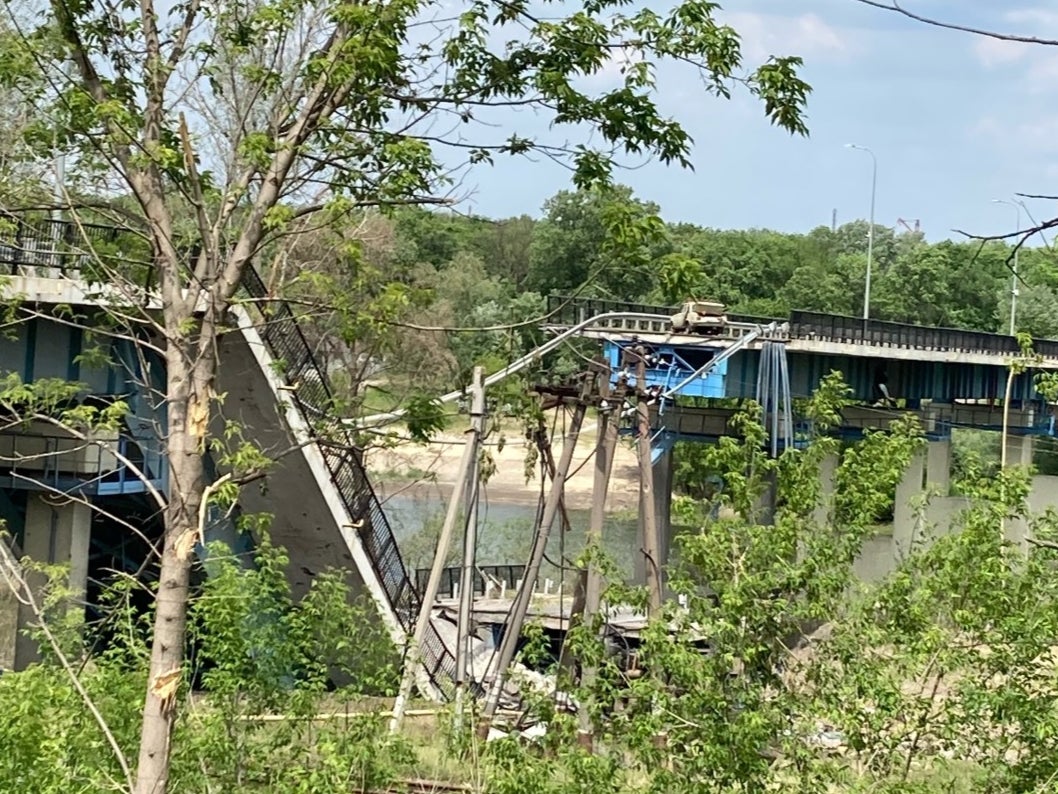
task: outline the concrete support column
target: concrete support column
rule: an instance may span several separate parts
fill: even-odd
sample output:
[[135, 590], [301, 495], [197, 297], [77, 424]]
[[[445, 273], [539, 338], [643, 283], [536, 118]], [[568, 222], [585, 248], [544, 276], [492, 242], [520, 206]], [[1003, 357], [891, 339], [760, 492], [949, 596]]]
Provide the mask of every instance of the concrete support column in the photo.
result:
[[777, 501], [778, 482], [775, 472], [762, 477], [762, 489], [756, 504], [755, 520], [759, 525], [769, 526], [774, 524]]
[[[18, 596], [14, 589], [9, 586], [7, 577], [0, 575], [0, 672], [15, 669], [16, 657], [16, 646], [18, 634], [20, 614]], [[0, 538], [0, 565], [9, 566], [17, 565], [19, 551], [12, 541]]]
[[928, 442], [926, 454], [925, 474], [926, 478], [926, 489], [934, 490], [942, 497], [948, 497], [950, 490], [951, 462], [951, 440], [946, 438], [941, 440]]
[[[1035, 440], [1034, 436], [1015, 436], [1009, 435], [1006, 439], [1006, 463], [1008, 467], [1019, 466], [1031, 466], [1033, 462]], [[1028, 537], [1030, 536], [1029, 519], [1026, 515], [1005, 521], [1005, 539], [1015, 545], [1026, 555], [1029, 551]], [[1039, 501], [1034, 502], [1036, 481], [1034, 476], [1033, 481], [1033, 488], [1029, 493], [1027, 508], [1030, 513], [1034, 512]]]
[[820, 465], [819, 475], [820, 479], [820, 501], [813, 513], [813, 520], [824, 528], [829, 526], [836, 484], [836, 476], [841, 457], [836, 453], [830, 453], [825, 456]]
[[903, 477], [896, 487], [893, 520], [893, 550], [894, 558], [898, 562], [909, 554], [916, 539], [919, 520], [916, 514], [916, 503], [922, 496], [927, 454], [920, 451], [914, 455]]
[[[68, 571], [68, 587], [72, 594], [73, 608], [83, 611], [88, 572], [88, 560], [92, 512], [89, 506], [80, 502], [52, 503], [41, 496], [33, 496], [27, 502], [23, 554], [31, 559], [39, 562], [66, 566]], [[40, 657], [34, 642], [21, 635], [16, 642], [15, 667], [20, 670]], [[39, 574], [30, 574], [28, 578], [30, 586], [38, 589], [44, 584]], [[35, 622], [35, 617], [23, 607], [20, 623]]]
[[672, 543], [672, 530], [671, 514], [674, 462], [671, 448], [653, 465], [653, 476], [654, 488], [653, 495], [660, 542], [658, 551], [661, 564], [663, 568], [668, 566], [670, 559]]
[[[651, 497], [654, 503], [655, 519], [657, 524], [659, 538], [658, 555], [664, 578], [664, 569], [669, 563], [672, 536], [671, 509], [673, 478], [673, 454], [670, 448], [653, 465], [653, 491]], [[646, 586], [646, 561], [640, 550], [634, 556], [635, 563], [634, 578], [635, 585]], [[636, 545], [637, 550], [644, 548], [643, 525], [643, 506], [640, 502], [640, 519], [637, 526]]]
[[1006, 442], [1006, 461], [1008, 466], [1029, 466], [1033, 464], [1034, 446], [1034, 436], [1020, 436], [1008, 435]]

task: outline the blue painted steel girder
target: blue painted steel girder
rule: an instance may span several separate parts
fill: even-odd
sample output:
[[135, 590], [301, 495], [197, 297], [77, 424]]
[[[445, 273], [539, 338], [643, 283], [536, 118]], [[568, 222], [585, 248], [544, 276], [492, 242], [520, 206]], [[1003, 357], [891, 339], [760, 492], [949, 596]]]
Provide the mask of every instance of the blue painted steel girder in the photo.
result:
[[[792, 392], [795, 397], [807, 397], [815, 391], [820, 381], [832, 371], [840, 371], [852, 391], [852, 399], [875, 402], [880, 396], [879, 384], [884, 383], [891, 398], [908, 400], [910, 406], [925, 400], [946, 403], [962, 400], [1003, 399], [1006, 386], [1007, 370], [1004, 366], [932, 361], [922, 361], [790, 352], [788, 356]], [[704, 378], [690, 384], [680, 392], [683, 397], [755, 397], [760, 355], [758, 350], [746, 350], [721, 363]], [[647, 386], [670, 387], [689, 375], [722, 349], [701, 346], [653, 345], [652, 349], [662, 363], [647, 370]], [[1034, 388], [1034, 373], [1028, 372], [1015, 377], [1012, 398], [1016, 403], [1042, 400]], [[620, 368], [622, 345], [608, 340], [605, 344], [606, 355], [616, 375]]]
[[[657, 358], [657, 364], [646, 369], [646, 382], [648, 387], [660, 386], [663, 390], [673, 387], [695, 372], [723, 350], [720, 348], [709, 348], [698, 346], [651, 345], [651, 350]], [[681, 389], [680, 395], [687, 397], [719, 398], [728, 397], [726, 383], [729, 361], [722, 361], [704, 376], [689, 383]], [[622, 349], [630, 345], [607, 341], [604, 345], [605, 355], [613, 372], [612, 380], [615, 384], [622, 371], [621, 367]], [[635, 372], [632, 368], [627, 374], [634, 385]]]

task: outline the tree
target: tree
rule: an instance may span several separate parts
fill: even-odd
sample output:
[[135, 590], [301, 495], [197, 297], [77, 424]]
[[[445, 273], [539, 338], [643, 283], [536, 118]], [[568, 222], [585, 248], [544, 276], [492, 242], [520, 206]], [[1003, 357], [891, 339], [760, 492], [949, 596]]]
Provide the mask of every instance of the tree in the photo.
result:
[[25, 89], [33, 90], [41, 87], [41, 75], [33, 73], [32, 65], [24, 61], [29, 55], [19, 44], [17, 34], [7, 20], [0, 19], [0, 60], [6, 62], [1, 68], [20, 74], [20, 86], [0, 85], [0, 135], [5, 142], [0, 158], [0, 202], [7, 204], [25, 202], [41, 205], [47, 203], [43, 176], [46, 165], [33, 161], [31, 141], [40, 130], [37, 125], [39, 118], [35, 107], [22, 101], [21, 91]]
[[862, 310], [866, 256], [853, 254], [839, 254], [834, 260], [805, 265], [797, 269], [782, 287], [780, 293], [790, 308], [855, 316]]
[[530, 252], [530, 268], [526, 283], [529, 288], [540, 293], [567, 293], [586, 286], [598, 294], [615, 299], [634, 300], [649, 290], [656, 283], [653, 272], [656, 247], [664, 241], [664, 225], [658, 217], [658, 206], [635, 199], [630, 188], [616, 186], [604, 189], [561, 191], [544, 204], [545, 216], [535, 227]]
[[801, 236], [781, 234], [767, 230], [718, 230], [682, 225], [672, 232], [672, 243], [682, 255], [698, 261], [701, 276], [700, 293], [725, 303], [734, 311], [767, 316], [785, 314], [789, 308], [782, 299], [781, 290], [793, 273], [805, 260]]
[[[216, 403], [217, 343], [247, 267], [264, 252], [274, 252], [310, 216], [318, 226], [333, 223], [355, 208], [441, 202], [447, 173], [437, 149], [465, 150], [473, 162], [491, 162], [497, 155], [535, 152], [570, 164], [576, 185], [587, 188], [607, 182], [619, 153], [651, 155], [666, 163], [690, 165], [691, 139], [676, 121], [661, 116], [652, 95], [656, 62], [673, 58], [700, 72], [709, 93], [726, 96], [733, 76], [762, 100], [767, 117], [790, 132], [805, 133], [802, 110], [810, 88], [797, 77], [798, 58], [777, 58], [744, 74], [736, 32], [715, 22], [713, 4], [688, 0], [662, 16], [650, 9], [623, 15], [616, 3], [597, 3], [565, 18], [537, 18], [522, 4], [472, 2], [455, 23], [421, 39], [417, 26], [432, 13], [432, 5], [408, 0], [380, 3], [185, 0], [165, 11], [149, 0], [136, 7], [54, 2], [34, 9], [42, 23], [34, 29], [14, 19], [21, 57], [4, 59], [0, 80], [49, 112], [53, 133], [77, 164], [77, 181], [87, 188], [128, 197], [125, 206], [149, 243], [163, 310], [155, 329], [166, 367], [167, 453], [171, 475], [136, 783], [138, 794], [161, 794], [167, 790], [175, 692], [181, 676], [190, 592], [191, 544], [207, 489], [203, 452]], [[553, 123], [593, 130], [599, 147], [569, 147], [511, 132], [505, 140], [469, 140], [470, 131], [445, 137], [437, 122], [452, 119], [469, 131], [479, 113], [489, 106], [534, 106], [549, 113]], [[591, 92], [579, 81], [621, 63], [618, 86]], [[25, 80], [31, 71], [44, 73], [44, 84], [36, 88]], [[111, 269], [105, 277], [127, 288], [120, 271]]]
[[518, 217], [492, 221], [478, 231], [475, 242], [475, 248], [484, 262], [487, 270], [492, 274], [509, 280], [516, 289], [522, 289], [530, 272], [531, 264], [530, 253], [536, 222], [529, 216], [523, 215]]

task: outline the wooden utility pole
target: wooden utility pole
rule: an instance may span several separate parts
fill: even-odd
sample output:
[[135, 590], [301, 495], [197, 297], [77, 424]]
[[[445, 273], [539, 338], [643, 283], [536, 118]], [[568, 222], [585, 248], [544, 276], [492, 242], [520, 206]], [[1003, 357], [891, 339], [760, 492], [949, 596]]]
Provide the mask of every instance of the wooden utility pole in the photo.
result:
[[[589, 553], [587, 569], [585, 573], [582, 624], [591, 626], [601, 607], [602, 577], [597, 557], [601, 545], [605, 518], [606, 499], [617, 445], [621, 405], [624, 391], [623, 382], [618, 389], [618, 398], [615, 405], [602, 407], [609, 396], [609, 368], [599, 379], [598, 437], [596, 442], [592, 505], [586, 543]], [[589, 703], [581, 702], [578, 714], [580, 743], [590, 748], [593, 741], [593, 730]], [[584, 665], [581, 675], [581, 689], [588, 693], [597, 673], [595, 666]], [[575, 619], [574, 615], [571, 619], [571, 627]]]
[[475, 574], [478, 511], [478, 497], [480, 481], [480, 444], [484, 434], [485, 404], [482, 367], [474, 367], [471, 390], [471, 425], [475, 448], [467, 490], [467, 504], [457, 632], [455, 696], [455, 726], [458, 733], [462, 729], [469, 651], [469, 641]]
[[[540, 422], [538, 447], [544, 466], [547, 475], [553, 482], [555, 478], [556, 465], [551, 444], [546, 435], [546, 427], [542, 418]], [[571, 524], [565, 504], [564, 495], [559, 504], [559, 514], [561, 521], [561, 527], [564, 532], [570, 532]]]
[[422, 644], [430, 619], [451, 542], [451, 538], [459, 513], [461, 502], [472, 466], [477, 457], [479, 438], [473, 426], [468, 432], [466, 443], [440, 535], [426, 589], [421, 595], [421, 605], [413, 636], [406, 655], [402, 679], [394, 705], [390, 728], [391, 733], [399, 732], [419, 665]]
[[541, 522], [538, 528], [521, 587], [516, 593], [511, 615], [500, 645], [494, 679], [487, 696], [483, 714], [486, 719], [491, 719], [497, 709], [506, 678], [507, 671], [513, 660], [533, 592], [533, 587], [538, 575], [552, 527], [558, 513], [563, 494], [565, 481], [569, 474], [577, 441], [586, 411], [586, 405], [583, 396], [577, 400], [569, 430], [545, 506]]
[[636, 375], [638, 450], [640, 477], [640, 522], [642, 533], [644, 561], [649, 600], [649, 614], [655, 614], [660, 610], [662, 599], [662, 575], [659, 554], [660, 545], [654, 496], [652, 455], [651, 450], [651, 432], [646, 381], [646, 349], [638, 344], [632, 351], [636, 358]]

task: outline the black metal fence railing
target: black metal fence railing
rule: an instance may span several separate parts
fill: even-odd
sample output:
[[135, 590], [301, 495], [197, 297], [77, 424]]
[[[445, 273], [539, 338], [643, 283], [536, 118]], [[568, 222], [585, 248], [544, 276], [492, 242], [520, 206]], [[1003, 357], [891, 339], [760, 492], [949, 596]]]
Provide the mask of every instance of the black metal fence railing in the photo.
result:
[[[332, 414], [333, 398], [326, 376], [319, 368], [294, 314], [287, 303], [280, 300], [269, 301], [268, 291], [259, 274], [252, 268], [246, 268], [241, 285], [252, 298], [263, 301], [259, 308], [265, 317], [259, 332], [287, 383], [298, 383], [297, 389], [291, 392], [294, 403], [310, 428], [309, 432], [316, 436], [318, 424], [322, 419], [331, 440], [339, 443], [321, 444], [321, 451], [331, 479], [362, 542], [391, 607], [404, 629], [410, 634], [421, 603], [419, 593], [410, 580], [392, 530], [345, 428]], [[432, 623], [428, 628], [420, 653], [421, 660], [431, 681], [443, 691], [455, 675], [455, 659]]]
[[[863, 343], [880, 346], [954, 352], [1016, 355], [1021, 351], [1015, 338], [1008, 335], [969, 330], [931, 327], [877, 320], [866, 320], [852, 317], [804, 311], [793, 311], [790, 317], [790, 333], [792, 338], [851, 343]], [[1033, 347], [1036, 352], [1048, 358], [1058, 357], [1058, 340], [1034, 340]]]
[[150, 246], [145, 236], [130, 229], [112, 225], [49, 218], [22, 212], [15, 213], [0, 211], [0, 271], [12, 275], [66, 275], [75, 273], [85, 281], [107, 283], [117, 274], [138, 286], [148, 290], [153, 284]]
[[[484, 596], [491, 590], [498, 593], [502, 587], [513, 592], [525, 574], [526, 565], [478, 565], [473, 575], [473, 594]], [[462, 568], [458, 567], [443, 568], [439, 589], [440, 595], [455, 597], [461, 584]], [[431, 570], [427, 568], [415, 570], [415, 579], [417, 588], [420, 593], [425, 591]]]

